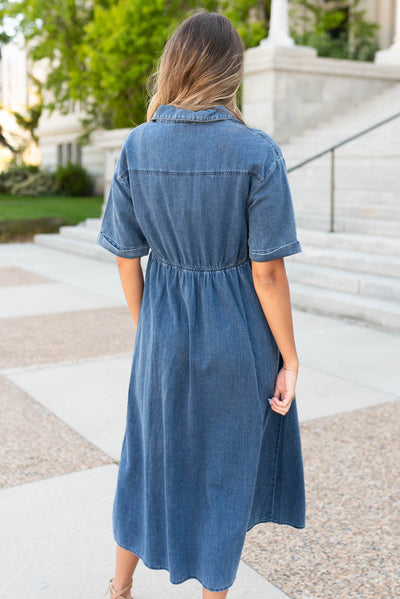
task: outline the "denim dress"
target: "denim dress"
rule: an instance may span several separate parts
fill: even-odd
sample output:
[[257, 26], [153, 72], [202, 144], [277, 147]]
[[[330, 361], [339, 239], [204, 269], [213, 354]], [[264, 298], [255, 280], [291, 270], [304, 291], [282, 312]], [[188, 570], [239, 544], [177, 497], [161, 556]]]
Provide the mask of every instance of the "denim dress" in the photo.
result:
[[273, 394], [282, 357], [263, 312], [252, 280], [251, 261], [264, 262], [301, 252], [285, 164], [279, 145], [264, 131], [243, 125], [223, 104], [200, 112], [161, 104], [151, 120], [133, 128], [124, 143], [116, 166], [97, 243], [118, 257], [133, 258], [149, 255], [133, 353], [127, 404], [126, 426], [122, 446], [112, 516], [114, 537], [117, 544], [139, 556], [148, 568], [168, 570], [171, 583], [177, 584], [194, 577], [209, 591], [222, 591], [234, 584], [246, 533], [257, 523], [272, 522], [302, 529], [305, 525], [305, 491], [299, 423], [295, 397], [286, 416], [272, 411], [268, 400]]

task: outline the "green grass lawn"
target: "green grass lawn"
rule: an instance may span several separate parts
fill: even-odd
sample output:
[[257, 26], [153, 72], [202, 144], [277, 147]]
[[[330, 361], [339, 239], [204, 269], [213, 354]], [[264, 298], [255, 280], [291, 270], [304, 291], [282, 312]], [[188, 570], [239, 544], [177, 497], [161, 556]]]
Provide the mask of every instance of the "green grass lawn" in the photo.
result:
[[47, 196], [43, 197], [19, 197], [0, 194], [0, 221], [10, 220], [31, 219], [36, 219], [50, 217], [57, 217], [64, 218], [72, 224], [76, 224], [83, 221], [87, 218], [100, 218], [103, 198], [98, 196], [82, 197]]

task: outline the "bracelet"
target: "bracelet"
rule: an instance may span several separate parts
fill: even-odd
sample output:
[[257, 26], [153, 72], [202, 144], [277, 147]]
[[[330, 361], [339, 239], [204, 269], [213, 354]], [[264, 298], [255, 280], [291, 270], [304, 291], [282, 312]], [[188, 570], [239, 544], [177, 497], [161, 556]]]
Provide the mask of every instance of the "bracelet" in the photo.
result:
[[290, 369], [284, 366], [282, 366], [282, 368], [293, 372], [298, 373], [298, 370], [296, 370]]

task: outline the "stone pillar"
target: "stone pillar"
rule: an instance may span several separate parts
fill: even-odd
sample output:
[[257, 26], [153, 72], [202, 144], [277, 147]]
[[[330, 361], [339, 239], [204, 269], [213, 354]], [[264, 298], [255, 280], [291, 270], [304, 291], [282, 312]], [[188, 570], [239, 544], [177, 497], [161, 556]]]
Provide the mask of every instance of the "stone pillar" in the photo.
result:
[[108, 197], [115, 168], [124, 141], [132, 130], [132, 128], [121, 128], [123, 129], [118, 129], [103, 131], [101, 134], [101, 138], [98, 142], [98, 147], [102, 149], [104, 153], [104, 197], [102, 209], [102, 216], [103, 216]]
[[294, 45], [294, 40], [290, 37], [289, 32], [288, 7], [288, 0], [272, 0], [271, 7], [271, 15], [269, 32], [268, 37], [261, 40], [260, 43], [261, 46], [278, 46], [289, 47]]
[[385, 65], [398, 65], [400, 68], [400, 0], [396, 0], [396, 11], [395, 30], [395, 34], [392, 45], [388, 48], [380, 51], [376, 53], [375, 58], [375, 63]]

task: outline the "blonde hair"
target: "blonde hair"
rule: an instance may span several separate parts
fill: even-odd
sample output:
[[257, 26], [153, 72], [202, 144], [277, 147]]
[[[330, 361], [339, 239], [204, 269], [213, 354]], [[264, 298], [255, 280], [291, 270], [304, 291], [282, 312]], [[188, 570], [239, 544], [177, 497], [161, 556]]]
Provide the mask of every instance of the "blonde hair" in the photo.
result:
[[172, 104], [173, 106], [197, 111], [223, 104], [245, 125], [242, 115], [236, 103], [236, 95], [243, 76], [244, 58], [244, 44], [239, 34], [229, 19], [221, 14], [199, 9], [178, 26], [166, 43], [157, 64], [157, 70], [147, 79], [146, 88], [151, 97], [147, 109], [147, 121], [150, 121], [156, 110], [161, 104]]

